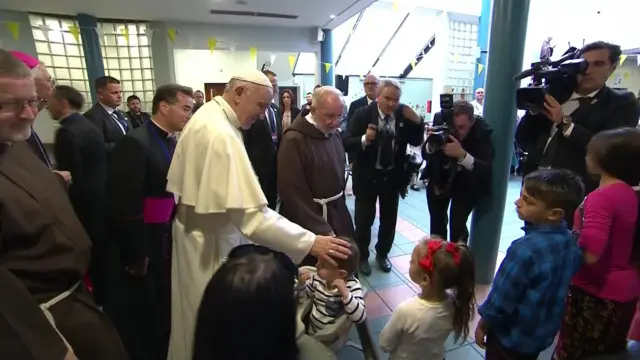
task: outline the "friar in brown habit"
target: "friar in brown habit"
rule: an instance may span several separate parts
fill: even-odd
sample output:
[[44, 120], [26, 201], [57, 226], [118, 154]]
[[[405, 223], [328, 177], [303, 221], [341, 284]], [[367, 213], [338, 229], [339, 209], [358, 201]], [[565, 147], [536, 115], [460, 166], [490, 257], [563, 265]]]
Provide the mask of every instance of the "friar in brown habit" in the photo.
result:
[[89, 267], [91, 243], [75, 214], [68, 198], [63, 180], [52, 172], [34, 153], [25, 141], [30, 135], [39, 104], [32, 75], [28, 68], [8, 52], [0, 48], [0, 290], [0, 359], [23, 360], [124, 360], [128, 357], [112, 324], [97, 306], [81, 280]]
[[[352, 238], [354, 233], [353, 223], [345, 201], [345, 171], [346, 159], [339, 128], [344, 108], [344, 100], [340, 91], [333, 87], [326, 86], [316, 90], [313, 95], [311, 110], [305, 117], [298, 116], [284, 133], [278, 152], [277, 166], [278, 180], [278, 190], [281, 202], [280, 207], [280, 214], [295, 223], [317, 234]], [[306, 265], [315, 265], [315, 258], [309, 257], [302, 263]]]

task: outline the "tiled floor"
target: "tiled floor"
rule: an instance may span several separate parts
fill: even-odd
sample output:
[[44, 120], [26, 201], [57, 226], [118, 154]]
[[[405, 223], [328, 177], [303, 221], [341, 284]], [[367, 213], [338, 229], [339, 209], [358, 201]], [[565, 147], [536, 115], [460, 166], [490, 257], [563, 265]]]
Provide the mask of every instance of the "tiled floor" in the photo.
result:
[[[393, 310], [404, 300], [417, 294], [418, 289], [408, 278], [409, 259], [416, 242], [429, 233], [429, 216], [426, 203], [425, 190], [417, 192], [411, 191], [407, 198], [400, 201], [399, 214], [394, 245], [390, 254], [390, 259], [393, 265], [392, 273], [383, 273], [372, 264], [372, 274], [368, 276], [362, 276], [361, 280], [368, 290], [366, 300], [368, 323], [370, 329], [373, 334], [373, 340], [377, 344], [380, 332], [389, 319]], [[507, 205], [505, 211], [498, 257], [498, 267], [511, 242], [522, 235], [522, 223], [516, 215], [512, 204], [517, 199], [520, 189], [520, 179], [515, 178], [510, 181], [507, 196]], [[455, 344], [451, 337], [446, 345], [446, 360], [475, 360], [484, 358], [484, 351], [476, 346], [471, 339]], [[355, 360], [364, 359], [361, 351], [351, 347], [345, 347], [338, 354], [338, 360]], [[488, 292], [488, 286], [477, 286], [476, 295], [478, 303], [484, 301]], [[377, 218], [372, 233], [372, 247], [376, 244], [378, 223]], [[541, 360], [551, 359], [551, 348], [540, 356]], [[360, 341], [354, 328], [350, 337], [356, 344]], [[348, 205], [353, 214], [353, 196], [348, 199]], [[471, 325], [471, 336], [475, 328], [477, 319], [477, 315]], [[620, 357], [619, 359], [631, 359], [631, 357]], [[386, 354], [382, 359], [387, 359]]]

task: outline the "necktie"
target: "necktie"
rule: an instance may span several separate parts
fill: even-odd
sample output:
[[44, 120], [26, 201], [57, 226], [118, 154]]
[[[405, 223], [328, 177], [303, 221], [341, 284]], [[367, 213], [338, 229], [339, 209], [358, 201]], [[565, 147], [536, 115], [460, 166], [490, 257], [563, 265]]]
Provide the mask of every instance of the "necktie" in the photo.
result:
[[390, 168], [393, 164], [393, 137], [389, 134], [391, 134], [390, 123], [391, 118], [387, 115], [383, 120], [386, 131], [385, 132], [390, 135], [384, 137], [381, 144], [380, 149], [380, 155], [379, 162], [382, 169], [386, 170]]
[[125, 118], [116, 110], [110, 115], [123, 127], [124, 133], [127, 133], [128, 131], [128, 125]]
[[579, 107], [579, 108], [582, 107], [590, 105], [592, 101], [592, 98], [590, 97], [582, 97], [578, 99]]
[[277, 127], [275, 122], [273, 109], [270, 106], [267, 110], [267, 117], [269, 124], [270, 131], [272, 136], [272, 141], [277, 142]]

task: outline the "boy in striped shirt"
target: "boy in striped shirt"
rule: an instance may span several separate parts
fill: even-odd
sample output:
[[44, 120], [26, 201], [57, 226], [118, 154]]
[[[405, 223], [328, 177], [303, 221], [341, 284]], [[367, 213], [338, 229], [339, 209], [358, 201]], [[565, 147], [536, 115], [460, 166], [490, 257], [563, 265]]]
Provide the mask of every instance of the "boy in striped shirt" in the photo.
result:
[[355, 272], [358, 267], [359, 253], [357, 246], [353, 241], [349, 241], [351, 253], [347, 260], [334, 259], [338, 266], [336, 266], [320, 259], [316, 265], [317, 273], [313, 274], [301, 270], [299, 282], [301, 297], [311, 299], [313, 304], [310, 316], [309, 328], [307, 332], [311, 335], [328, 326], [335, 323], [337, 319], [346, 314], [355, 323], [362, 323], [366, 317], [365, 306], [361, 284], [355, 276]]

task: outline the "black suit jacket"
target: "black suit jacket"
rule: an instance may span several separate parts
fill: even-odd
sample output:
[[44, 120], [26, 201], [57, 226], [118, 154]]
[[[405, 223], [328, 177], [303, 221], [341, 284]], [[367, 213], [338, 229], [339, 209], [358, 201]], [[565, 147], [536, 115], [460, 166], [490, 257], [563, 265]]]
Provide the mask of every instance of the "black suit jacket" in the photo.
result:
[[[107, 151], [109, 154], [118, 140], [124, 136], [123, 132], [116, 122], [116, 121], [104, 108], [100, 103], [97, 103], [83, 115], [87, 118], [99, 129], [103, 137], [103, 143], [106, 144]], [[128, 127], [127, 132], [134, 128], [128, 118], [127, 121]], [[118, 111], [126, 118], [126, 116], [116, 109]]]
[[[588, 175], [585, 161], [586, 147], [593, 135], [602, 131], [623, 127], [637, 127], [640, 116], [640, 105], [632, 93], [624, 91], [619, 91], [604, 87], [594, 98], [595, 102], [578, 108], [571, 115], [574, 124], [574, 128], [570, 136], [565, 137], [560, 130], [556, 135], [559, 141], [551, 163], [552, 168], [568, 169], [581, 176], [585, 182], [585, 186], [587, 193], [597, 188], [597, 181]], [[521, 150], [528, 153], [523, 170], [525, 175], [537, 169], [551, 130], [553, 123], [542, 114], [535, 115], [528, 113], [523, 116], [518, 125], [515, 136], [516, 142]]]
[[130, 111], [126, 111], [126, 117], [129, 121], [135, 130], [135, 128], [137, 128], [147, 121], [151, 118], [150, 114], [146, 112], [142, 112], [138, 115], [135, 114]]
[[[344, 145], [347, 152], [353, 154], [353, 167], [352, 171], [354, 192], [356, 196], [372, 191], [373, 181], [373, 175], [377, 161], [379, 144], [375, 141], [363, 148], [362, 139], [370, 123], [378, 124], [379, 116], [377, 101], [357, 110], [348, 122], [347, 134], [344, 138]], [[420, 146], [422, 142], [424, 130], [422, 123], [418, 124], [406, 119], [403, 114], [403, 109], [405, 105], [401, 104], [394, 114], [395, 120], [395, 150], [394, 161], [395, 167], [388, 172], [389, 180], [396, 184], [399, 191], [403, 190], [404, 182], [407, 145]]]
[[[481, 193], [489, 194], [491, 187], [492, 166], [493, 156], [492, 129], [482, 116], [476, 115], [474, 123], [470, 129], [468, 134], [460, 143], [462, 148], [470, 155], [474, 158], [473, 169], [470, 171], [463, 167], [459, 172], [455, 166], [454, 168], [456, 172], [453, 177], [454, 185], [458, 190], [462, 190], [475, 196]], [[435, 171], [444, 171], [433, 167], [445, 165], [440, 162], [432, 160], [437, 156], [444, 156], [444, 158], [450, 159], [442, 153], [427, 154], [423, 150], [423, 157], [428, 162], [422, 175], [422, 179], [432, 179], [434, 175]], [[438, 126], [443, 125], [442, 114], [439, 112], [434, 115], [433, 122], [433, 126]], [[451, 163], [456, 163], [456, 159], [451, 159]], [[458, 191], [454, 189], [451, 191]]]
[[103, 138], [101, 134], [89, 120], [80, 114], [72, 114], [60, 122], [60, 126], [55, 135], [54, 153], [58, 170], [71, 172], [72, 182], [69, 186], [69, 196], [75, 211], [91, 239], [95, 243], [100, 242], [104, 232], [104, 220], [106, 204], [106, 186], [107, 156]]
[[271, 133], [267, 119], [257, 119], [249, 130], [243, 130], [243, 139], [248, 155], [270, 207], [274, 208], [277, 200], [277, 185], [276, 156], [280, 140], [282, 137], [282, 120], [280, 116], [280, 109], [274, 104], [270, 105], [276, 118], [277, 134], [277, 143], [272, 142]]
[[[348, 129], [350, 121], [357, 110], [361, 108], [366, 107], [368, 104], [367, 98], [368, 97], [365, 96], [353, 101], [349, 106], [347, 114], [347, 129]], [[348, 160], [349, 164], [353, 162], [353, 154], [351, 153], [347, 153]]]

